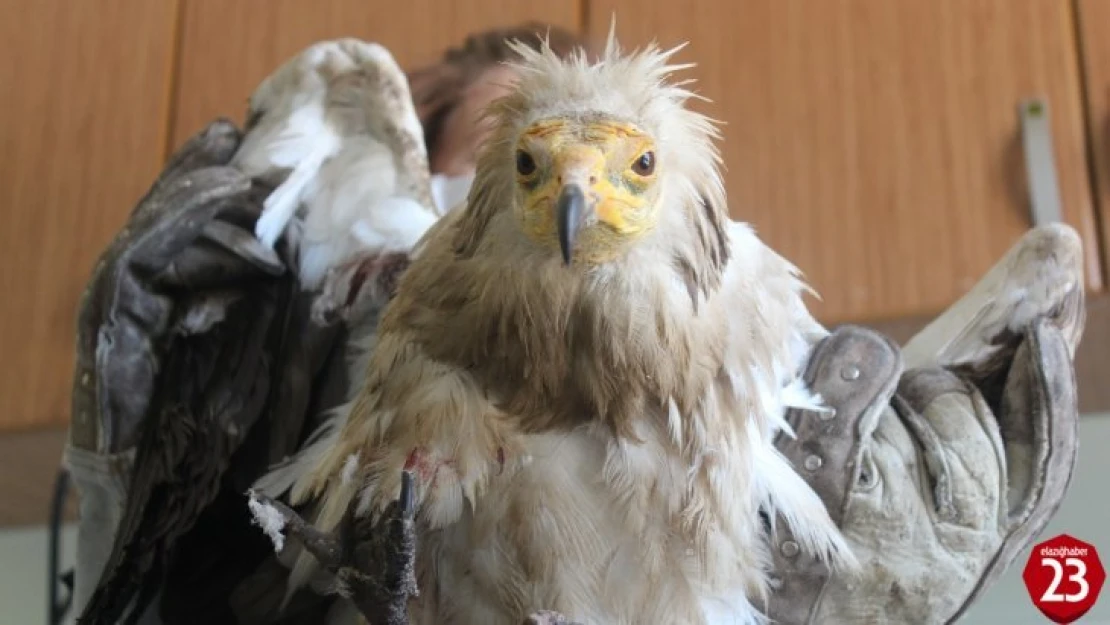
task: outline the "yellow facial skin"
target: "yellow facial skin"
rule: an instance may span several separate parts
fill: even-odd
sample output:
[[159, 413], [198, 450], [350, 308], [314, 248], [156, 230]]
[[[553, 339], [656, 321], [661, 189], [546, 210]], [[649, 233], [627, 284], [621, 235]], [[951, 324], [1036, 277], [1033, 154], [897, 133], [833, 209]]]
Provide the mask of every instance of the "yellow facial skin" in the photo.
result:
[[585, 204], [573, 247], [573, 261], [594, 264], [608, 262], [620, 254], [628, 244], [649, 232], [656, 224], [656, 183], [660, 169], [655, 160], [655, 146], [651, 137], [632, 124], [609, 120], [570, 120], [561, 118], [540, 120], [524, 130], [516, 146], [517, 185], [520, 196], [517, 209], [525, 234], [536, 243], [556, 250], [560, 249], [556, 201], [569, 186], [578, 185], [585, 197]]

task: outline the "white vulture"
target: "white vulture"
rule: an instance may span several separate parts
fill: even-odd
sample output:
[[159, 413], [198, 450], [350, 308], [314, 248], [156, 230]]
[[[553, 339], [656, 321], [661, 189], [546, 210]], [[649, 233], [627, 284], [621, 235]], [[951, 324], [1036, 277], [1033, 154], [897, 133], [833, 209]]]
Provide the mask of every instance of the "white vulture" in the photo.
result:
[[[495, 129], [482, 151], [467, 203], [438, 220], [420, 240], [379, 325], [377, 339], [356, 398], [294, 465], [306, 469], [293, 484], [292, 501], [313, 504], [312, 521], [323, 530], [335, 529], [350, 509], [373, 519], [398, 497], [405, 468], [414, 474], [419, 535], [416, 578], [421, 591], [410, 607], [413, 623], [517, 625], [532, 611], [547, 608], [589, 625], [758, 623], [763, 618], [757, 606], [770, 590], [770, 529], [762, 519], [783, 515], [804, 551], [847, 571], [855, 561], [818, 497], [771, 443], [791, 405], [821, 411], [820, 399], [806, 389], [798, 374], [812, 345], [827, 335], [802, 302], [806, 286], [794, 266], [759, 240], [749, 225], [731, 221], [721, 174], [715, 122], [687, 107], [694, 94], [674, 78], [673, 50], [649, 47], [626, 54], [611, 36], [597, 61], [580, 54], [567, 59], [517, 43], [519, 81], [488, 112]], [[304, 584], [313, 573], [313, 558], [302, 554], [290, 584]]]

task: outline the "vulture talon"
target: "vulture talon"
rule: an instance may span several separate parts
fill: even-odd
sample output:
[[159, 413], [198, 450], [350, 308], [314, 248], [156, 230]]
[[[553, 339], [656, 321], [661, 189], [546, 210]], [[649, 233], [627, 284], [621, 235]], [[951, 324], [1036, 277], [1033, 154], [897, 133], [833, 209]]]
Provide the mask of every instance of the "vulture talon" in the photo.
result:
[[415, 509], [414, 477], [411, 471], [405, 470], [402, 475], [401, 491], [399, 498], [400, 513], [403, 519], [410, 520], [414, 519]]
[[336, 576], [337, 590], [353, 602], [370, 623], [389, 625], [408, 625], [407, 605], [410, 597], [418, 596], [415, 574], [416, 541], [414, 516], [416, 505], [413, 472], [403, 471], [401, 493], [397, 500], [390, 504], [377, 521], [356, 517], [353, 502], [343, 523], [336, 533], [324, 532], [308, 523], [292, 508], [260, 493], [251, 492], [251, 508], [263, 529], [273, 538], [274, 525], [263, 521], [279, 514], [282, 523], [279, 531], [296, 540], [327, 570]]

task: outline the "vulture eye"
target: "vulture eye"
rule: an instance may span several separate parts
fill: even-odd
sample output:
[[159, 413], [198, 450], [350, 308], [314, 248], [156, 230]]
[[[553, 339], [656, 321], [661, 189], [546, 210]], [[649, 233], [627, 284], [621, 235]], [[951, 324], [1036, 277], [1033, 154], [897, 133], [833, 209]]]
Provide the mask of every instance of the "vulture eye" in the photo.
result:
[[532, 156], [527, 152], [519, 149], [516, 154], [516, 171], [522, 176], [530, 176], [536, 169], [536, 164]]
[[653, 151], [649, 151], [644, 153], [632, 164], [631, 168], [633, 172], [640, 176], [649, 176], [654, 172], [655, 166], [655, 159]]

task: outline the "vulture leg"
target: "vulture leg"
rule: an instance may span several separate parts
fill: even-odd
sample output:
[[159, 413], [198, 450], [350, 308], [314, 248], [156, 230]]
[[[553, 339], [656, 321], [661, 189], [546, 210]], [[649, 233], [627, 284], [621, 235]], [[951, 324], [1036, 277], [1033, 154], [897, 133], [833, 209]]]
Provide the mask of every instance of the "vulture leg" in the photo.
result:
[[306, 550], [314, 556], [322, 566], [335, 575], [339, 583], [339, 592], [350, 599], [370, 623], [385, 625], [408, 625], [407, 605], [409, 598], [418, 594], [415, 578], [415, 537], [413, 477], [406, 471], [403, 476], [401, 496], [387, 508], [384, 514], [375, 521], [354, 516], [353, 504], [336, 535], [323, 532], [309, 524], [291, 508], [260, 493], [252, 493], [252, 509], [267, 509], [270, 514], [275, 512], [281, 516], [283, 522], [282, 533], [301, 542]]
[[[415, 535], [413, 477], [410, 472], [404, 471], [400, 498], [388, 507], [380, 519], [374, 522], [354, 516], [354, 501], [336, 536], [325, 533], [309, 524], [293, 510], [284, 504], [259, 493], [252, 493], [252, 508], [263, 507], [279, 514], [283, 522], [283, 532], [303, 545], [320, 564], [336, 576], [342, 594], [353, 602], [369, 623], [388, 625], [408, 625], [407, 605], [409, 598], [418, 595], [415, 577]], [[531, 614], [522, 625], [581, 625], [556, 612], [543, 610]]]

